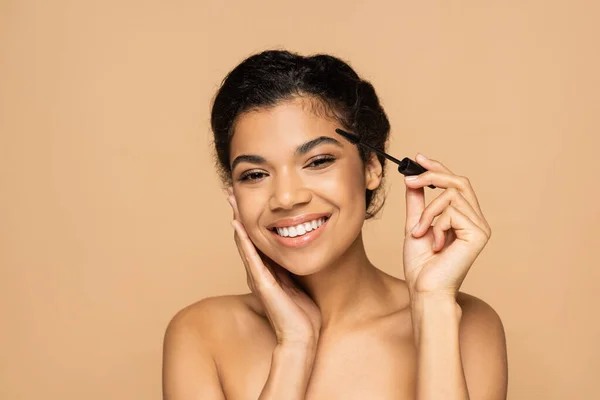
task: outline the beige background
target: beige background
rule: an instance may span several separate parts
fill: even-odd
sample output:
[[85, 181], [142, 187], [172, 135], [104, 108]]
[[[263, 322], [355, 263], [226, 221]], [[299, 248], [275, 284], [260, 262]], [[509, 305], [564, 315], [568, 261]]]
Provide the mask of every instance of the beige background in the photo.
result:
[[[160, 399], [161, 337], [170, 318], [181, 307], [207, 296], [246, 291], [244, 273], [233, 243], [229, 207], [222, 194], [210, 159], [209, 102], [227, 71], [252, 52], [280, 46], [304, 53], [329, 52], [347, 60], [376, 87], [392, 123], [391, 154], [412, 157], [418, 150], [443, 162], [472, 181], [495, 234], [468, 277], [462, 289], [488, 301], [501, 314], [507, 331], [510, 363], [509, 399], [600, 399], [599, 262], [598, 154], [600, 119], [600, 6], [595, 1], [359, 1], [248, 2], [192, 1], [1, 1], [0, 10], [0, 399]], [[388, 201], [381, 218], [366, 224], [366, 241], [372, 261], [393, 275], [402, 276], [400, 248], [404, 208], [402, 179], [390, 169]]]

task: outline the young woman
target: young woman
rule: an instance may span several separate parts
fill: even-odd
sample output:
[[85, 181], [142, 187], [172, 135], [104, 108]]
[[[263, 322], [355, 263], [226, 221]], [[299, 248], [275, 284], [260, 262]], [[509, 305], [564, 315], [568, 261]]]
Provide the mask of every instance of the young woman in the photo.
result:
[[[212, 125], [218, 166], [233, 213], [234, 238], [246, 270], [250, 294], [207, 298], [180, 311], [169, 324], [164, 341], [163, 388], [165, 400], [265, 399], [391, 399], [506, 399], [507, 363], [503, 326], [496, 312], [483, 301], [458, 291], [466, 274], [492, 234], [467, 178], [455, 174], [441, 163], [417, 154], [416, 161], [429, 171], [406, 179], [406, 213], [403, 261], [405, 280], [397, 279], [374, 267], [366, 254], [361, 232], [365, 219], [372, 217], [382, 205], [378, 195], [383, 182], [385, 159], [356, 147], [335, 132], [338, 127], [359, 135], [362, 141], [384, 150], [391, 127], [372, 86], [339, 59], [325, 55], [305, 57], [284, 51], [266, 51], [246, 59], [225, 78], [212, 107]], [[442, 193], [426, 206], [423, 189], [433, 183]]]

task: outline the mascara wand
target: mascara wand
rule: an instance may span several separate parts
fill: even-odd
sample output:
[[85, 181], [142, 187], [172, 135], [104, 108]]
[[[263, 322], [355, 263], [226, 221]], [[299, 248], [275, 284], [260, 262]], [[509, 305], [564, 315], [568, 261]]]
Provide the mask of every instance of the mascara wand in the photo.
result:
[[[384, 157], [398, 165], [398, 171], [405, 176], [418, 175], [427, 171], [426, 169], [416, 162], [407, 157], [400, 161], [394, 157], [370, 145], [360, 141], [359, 137], [354, 134], [349, 133], [337, 127], [336, 132], [352, 143], [358, 146], [362, 146]], [[427, 185], [431, 188], [437, 188], [433, 185]]]

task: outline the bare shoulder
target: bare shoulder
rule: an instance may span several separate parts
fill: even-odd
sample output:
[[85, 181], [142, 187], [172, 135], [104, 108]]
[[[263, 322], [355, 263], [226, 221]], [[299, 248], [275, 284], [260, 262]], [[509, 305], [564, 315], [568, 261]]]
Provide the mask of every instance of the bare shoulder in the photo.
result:
[[461, 292], [457, 295], [457, 302], [461, 308], [462, 314], [460, 325], [460, 336], [461, 344], [466, 350], [471, 349], [482, 350], [481, 346], [496, 347], [500, 351], [505, 348], [505, 333], [503, 324], [501, 318], [494, 308], [483, 300], [474, 296]]
[[260, 314], [260, 309], [252, 294], [244, 294], [242, 295], [228, 295], [208, 297], [190, 305], [177, 312], [168, 325], [166, 334], [180, 334], [191, 335], [214, 344], [228, 338], [223, 334], [228, 332], [235, 333], [236, 326], [243, 326], [244, 319], [257, 318]]
[[494, 331], [501, 330], [503, 331], [503, 325], [500, 317], [493, 307], [481, 299], [472, 295], [460, 291], [457, 297], [457, 302], [461, 308], [462, 314], [461, 327], [476, 327], [482, 329], [489, 329]]
[[230, 295], [206, 298], [184, 308], [175, 314], [167, 326], [163, 344], [163, 396], [167, 399], [178, 399], [199, 398], [215, 400], [224, 400], [225, 396], [222, 389], [220, 374], [216, 361], [220, 352], [236, 340], [236, 336], [242, 332], [248, 320], [260, 318], [253, 310], [251, 295]]

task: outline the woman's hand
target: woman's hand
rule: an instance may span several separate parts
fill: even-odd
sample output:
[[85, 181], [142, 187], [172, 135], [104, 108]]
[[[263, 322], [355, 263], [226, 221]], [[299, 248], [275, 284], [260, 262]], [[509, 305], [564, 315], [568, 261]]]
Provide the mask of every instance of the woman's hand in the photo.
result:
[[[429, 171], [415, 177], [406, 177], [406, 220], [404, 248], [404, 268], [405, 276], [411, 295], [438, 294], [456, 296], [463, 281], [471, 266], [491, 236], [491, 230], [481, 211], [475, 194], [467, 178], [455, 175], [439, 162], [417, 155], [417, 162]], [[431, 184], [446, 190], [425, 207], [424, 188]]]
[[233, 218], [232, 225], [235, 231], [234, 238], [246, 269], [248, 286], [251, 290], [263, 304], [267, 316], [275, 332], [279, 345], [293, 347], [298, 346], [302, 347], [307, 346], [316, 348], [321, 326], [321, 314], [319, 309], [310, 297], [300, 288], [296, 285], [288, 271], [275, 263], [258, 250], [249, 237], [239, 217], [239, 212], [235, 198], [230, 187], [228, 191], [228, 200], [233, 210]]

